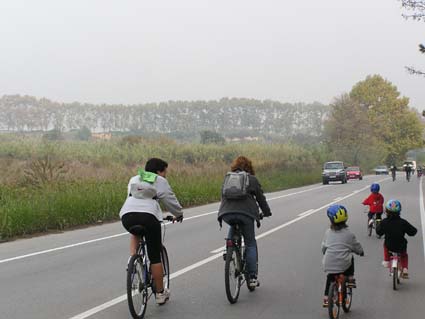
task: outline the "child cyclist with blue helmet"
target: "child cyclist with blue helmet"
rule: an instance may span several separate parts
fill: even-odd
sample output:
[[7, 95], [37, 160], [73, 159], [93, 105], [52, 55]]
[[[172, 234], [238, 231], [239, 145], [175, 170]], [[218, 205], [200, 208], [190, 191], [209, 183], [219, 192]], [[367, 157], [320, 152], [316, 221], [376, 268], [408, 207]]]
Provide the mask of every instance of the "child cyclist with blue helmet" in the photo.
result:
[[327, 215], [331, 223], [329, 228], [326, 232], [322, 244], [323, 262], [324, 270], [327, 275], [325, 290], [324, 295], [323, 307], [328, 307], [328, 295], [330, 284], [334, 279], [336, 274], [343, 274], [348, 277], [349, 283], [351, 287], [355, 288], [354, 269], [354, 258], [352, 254], [353, 253], [363, 256], [364, 252], [361, 244], [357, 241], [355, 236], [348, 228], [346, 222], [348, 218], [348, 214], [346, 209], [343, 205], [333, 204], [327, 210]]
[[376, 214], [376, 220], [379, 221], [382, 219], [382, 215], [384, 210], [383, 207], [384, 201], [384, 197], [379, 193], [380, 189], [380, 185], [376, 183], [373, 183], [370, 188], [371, 193], [361, 204], [369, 206], [368, 218], [368, 222], [369, 228], [371, 225], [371, 221], [373, 217], [374, 214]]
[[385, 208], [387, 216], [377, 227], [377, 235], [385, 235], [384, 248], [384, 260], [382, 264], [385, 267], [389, 267], [390, 256], [389, 251], [400, 253], [402, 272], [402, 277], [406, 279], [408, 278], [408, 265], [407, 242], [405, 235], [413, 236], [417, 233], [417, 229], [404, 219], [400, 218], [401, 204], [398, 200], [391, 199], [386, 203]]

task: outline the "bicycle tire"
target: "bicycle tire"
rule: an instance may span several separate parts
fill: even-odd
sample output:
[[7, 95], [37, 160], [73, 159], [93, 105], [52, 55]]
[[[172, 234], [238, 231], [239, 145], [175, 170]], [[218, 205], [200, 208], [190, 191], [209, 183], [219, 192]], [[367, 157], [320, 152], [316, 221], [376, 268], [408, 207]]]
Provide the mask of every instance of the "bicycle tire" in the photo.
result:
[[167, 251], [165, 247], [166, 246], [162, 246], [161, 253], [161, 260], [163, 267], [163, 285], [164, 289], [169, 289], [170, 287], [170, 275], [169, 260]]
[[340, 307], [338, 299], [338, 292], [337, 283], [333, 281], [330, 285], [329, 289], [328, 300], [328, 310], [329, 318], [332, 319], [339, 319]]
[[397, 286], [399, 282], [398, 275], [398, 267], [393, 267], [392, 269], [393, 285], [393, 290], [397, 290], [398, 288]]
[[347, 313], [350, 311], [352, 303], [353, 290], [352, 288], [347, 286], [347, 278], [344, 283], [344, 289], [343, 293], [344, 299], [342, 304], [342, 308], [345, 313]]
[[[148, 280], [147, 265], [143, 261], [141, 256], [136, 254], [131, 257], [128, 265], [127, 276], [127, 298], [128, 302], [129, 310], [133, 318], [138, 319], [143, 319], [146, 311], [148, 298]], [[138, 282], [134, 283], [135, 278]]]
[[232, 304], [236, 303], [238, 299], [240, 291], [241, 283], [241, 259], [238, 250], [233, 247], [227, 247], [226, 255], [225, 268], [225, 286], [226, 294], [228, 301]]

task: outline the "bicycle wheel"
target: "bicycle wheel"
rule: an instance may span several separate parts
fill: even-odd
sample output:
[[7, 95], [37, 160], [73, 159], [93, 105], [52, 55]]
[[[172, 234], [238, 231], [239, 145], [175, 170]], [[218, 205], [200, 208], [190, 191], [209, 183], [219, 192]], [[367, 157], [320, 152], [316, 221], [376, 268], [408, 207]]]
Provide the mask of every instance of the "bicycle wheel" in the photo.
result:
[[337, 283], [333, 281], [330, 285], [329, 289], [328, 300], [328, 308], [329, 318], [334, 319], [339, 319], [340, 307], [338, 299], [338, 292]]
[[226, 294], [227, 298], [231, 304], [236, 303], [239, 296], [241, 284], [241, 259], [238, 250], [233, 247], [227, 247], [225, 266], [225, 286]]
[[161, 255], [161, 259], [163, 267], [163, 285], [164, 289], [169, 289], [170, 285], [170, 277], [169, 260], [167, 251], [165, 247], [166, 246], [162, 246]]
[[130, 259], [128, 266], [127, 275], [127, 297], [129, 309], [131, 314], [133, 318], [138, 319], [143, 319], [146, 311], [147, 304], [148, 298], [148, 279], [147, 266], [143, 263], [141, 255], [133, 255]]
[[392, 269], [393, 285], [393, 290], [397, 290], [397, 286], [399, 283], [398, 275], [399, 277], [398, 271], [398, 267], [393, 267]]
[[352, 301], [352, 297], [353, 291], [351, 287], [347, 287], [347, 278], [344, 283], [344, 287], [345, 287], [343, 292], [344, 298], [342, 305], [343, 310], [345, 313], [349, 312], [351, 307]]

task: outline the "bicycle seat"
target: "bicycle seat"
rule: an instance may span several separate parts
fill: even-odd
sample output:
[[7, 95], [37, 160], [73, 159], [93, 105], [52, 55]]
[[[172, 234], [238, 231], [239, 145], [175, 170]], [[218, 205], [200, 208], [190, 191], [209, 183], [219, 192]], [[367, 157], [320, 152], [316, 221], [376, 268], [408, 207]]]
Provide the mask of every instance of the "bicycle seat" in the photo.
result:
[[135, 226], [131, 226], [129, 230], [130, 233], [137, 236], [143, 236], [145, 232], [146, 229], [145, 226], [139, 225], [133, 225]]
[[401, 254], [402, 253], [398, 252], [389, 251], [389, 254], [392, 255], [400, 256]]

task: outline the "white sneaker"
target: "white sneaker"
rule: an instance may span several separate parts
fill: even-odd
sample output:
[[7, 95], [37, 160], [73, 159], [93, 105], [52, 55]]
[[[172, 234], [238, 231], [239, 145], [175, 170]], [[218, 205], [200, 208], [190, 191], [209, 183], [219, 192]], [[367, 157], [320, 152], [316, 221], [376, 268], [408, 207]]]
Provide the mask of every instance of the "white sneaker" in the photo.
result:
[[163, 292], [161, 293], [156, 293], [155, 297], [157, 305], [162, 305], [166, 303], [169, 299], [170, 295], [170, 290], [165, 288]]
[[249, 286], [252, 288], [255, 288], [259, 286], [259, 283], [257, 278], [250, 278], [249, 282]]
[[390, 261], [382, 261], [382, 266], [386, 268], [389, 268], [390, 263], [388, 262]]

